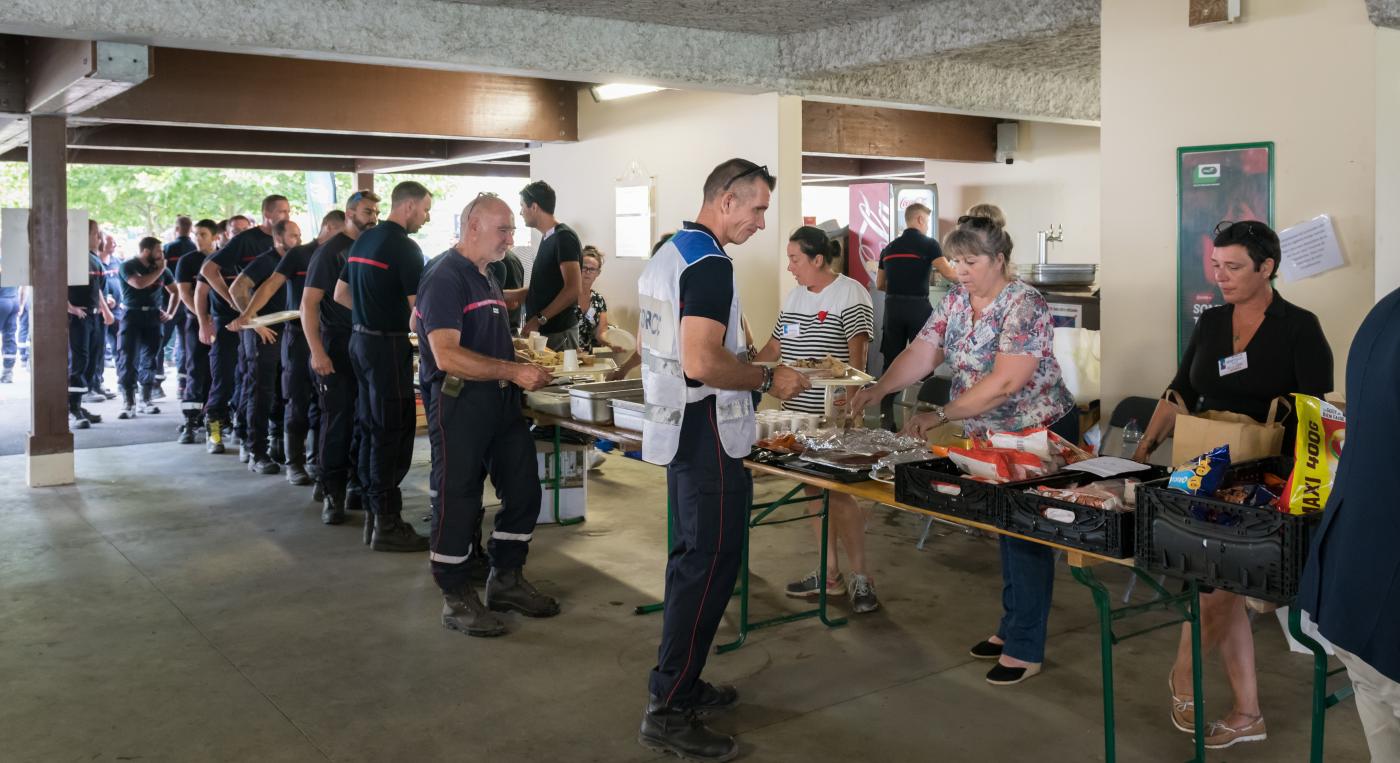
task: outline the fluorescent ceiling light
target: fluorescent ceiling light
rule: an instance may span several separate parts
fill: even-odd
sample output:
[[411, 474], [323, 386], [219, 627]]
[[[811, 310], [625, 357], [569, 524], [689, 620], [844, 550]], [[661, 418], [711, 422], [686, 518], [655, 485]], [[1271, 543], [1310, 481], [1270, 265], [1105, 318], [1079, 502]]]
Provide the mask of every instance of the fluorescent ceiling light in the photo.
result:
[[659, 86], [617, 83], [590, 86], [590, 91], [594, 99], [599, 102], [623, 98], [655, 92], [667, 89]]

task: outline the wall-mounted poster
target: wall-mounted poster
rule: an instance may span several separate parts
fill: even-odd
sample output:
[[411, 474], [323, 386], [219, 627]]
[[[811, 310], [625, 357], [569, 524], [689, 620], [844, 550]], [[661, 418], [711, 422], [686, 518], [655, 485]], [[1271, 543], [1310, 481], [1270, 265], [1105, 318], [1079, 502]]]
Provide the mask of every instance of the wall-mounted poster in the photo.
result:
[[1211, 274], [1210, 261], [1214, 228], [1222, 221], [1260, 220], [1274, 226], [1273, 163], [1274, 144], [1270, 142], [1255, 143], [1178, 148], [1177, 152], [1179, 203], [1178, 257], [1178, 357], [1183, 354], [1200, 313], [1225, 302]]

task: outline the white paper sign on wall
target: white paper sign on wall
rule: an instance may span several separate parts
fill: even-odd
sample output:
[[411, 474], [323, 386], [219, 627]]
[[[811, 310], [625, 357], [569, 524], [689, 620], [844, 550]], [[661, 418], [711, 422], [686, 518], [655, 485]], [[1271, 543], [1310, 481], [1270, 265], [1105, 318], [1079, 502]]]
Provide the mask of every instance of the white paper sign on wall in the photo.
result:
[[[22, 208], [6, 208], [0, 211], [0, 286], [24, 286], [31, 285], [29, 262], [29, 243], [28, 232], [29, 210]], [[88, 280], [88, 213], [84, 210], [69, 209], [67, 215], [68, 228], [67, 267], [67, 284], [74, 286], [86, 284]]]
[[652, 185], [620, 185], [615, 188], [615, 216], [616, 256], [624, 258], [646, 258], [650, 256], [653, 232]]
[[1279, 232], [1282, 258], [1280, 274], [1286, 282], [1293, 282], [1318, 275], [1344, 266], [1345, 262], [1330, 217], [1324, 214]]

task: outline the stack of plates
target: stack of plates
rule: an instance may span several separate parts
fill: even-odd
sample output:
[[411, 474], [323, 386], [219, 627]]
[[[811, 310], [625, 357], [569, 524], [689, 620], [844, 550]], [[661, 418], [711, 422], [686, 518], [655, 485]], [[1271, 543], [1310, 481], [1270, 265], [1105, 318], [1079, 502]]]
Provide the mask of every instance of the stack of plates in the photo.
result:
[[1017, 272], [1021, 279], [1033, 285], [1058, 286], [1084, 286], [1091, 285], [1096, 281], [1097, 265], [1091, 264], [1028, 264], [1017, 266]]

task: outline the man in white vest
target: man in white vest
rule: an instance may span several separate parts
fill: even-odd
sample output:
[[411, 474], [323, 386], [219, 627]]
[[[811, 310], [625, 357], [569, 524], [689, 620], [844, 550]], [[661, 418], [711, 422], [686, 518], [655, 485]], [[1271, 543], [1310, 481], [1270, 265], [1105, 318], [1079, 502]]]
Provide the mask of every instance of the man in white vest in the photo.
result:
[[674, 511], [675, 540], [667, 564], [663, 628], [657, 663], [649, 680], [650, 697], [638, 739], [645, 747], [695, 760], [726, 761], [738, 754], [734, 739], [706, 728], [699, 716], [734, 707], [739, 696], [733, 687], [711, 685], [699, 677], [737, 578], [752, 492], [751, 476], [741, 464], [755, 442], [754, 391], [789, 399], [810, 386], [805, 376], [786, 366], [771, 368], [750, 364], [741, 323], [741, 304], [733, 265], [723, 246], [743, 243], [762, 227], [776, 179], [764, 167], [740, 158], [716, 166], [705, 182], [703, 207], [694, 222], [687, 222], [651, 259], [639, 280], [640, 339], [646, 406], [642, 458], [651, 463], [667, 466], [669, 501]]

